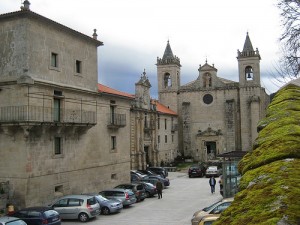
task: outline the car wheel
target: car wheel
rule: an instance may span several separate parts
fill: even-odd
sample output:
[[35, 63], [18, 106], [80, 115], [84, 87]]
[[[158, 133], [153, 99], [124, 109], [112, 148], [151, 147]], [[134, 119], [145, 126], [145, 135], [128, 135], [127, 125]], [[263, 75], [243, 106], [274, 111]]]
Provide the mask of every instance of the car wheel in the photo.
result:
[[106, 215], [110, 214], [110, 211], [108, 207], [103, 207], [101, 210], [102, 214]]
[[150, 196], [150, 194], [147, 190], [146, 192], [145, 195], [146, 193], [146, 198], [149, 198]]
[[85, 213], [80, 213], [78, 217], [78, 219], [82, 222], [87, 222], [89, 218], [87, 214]]

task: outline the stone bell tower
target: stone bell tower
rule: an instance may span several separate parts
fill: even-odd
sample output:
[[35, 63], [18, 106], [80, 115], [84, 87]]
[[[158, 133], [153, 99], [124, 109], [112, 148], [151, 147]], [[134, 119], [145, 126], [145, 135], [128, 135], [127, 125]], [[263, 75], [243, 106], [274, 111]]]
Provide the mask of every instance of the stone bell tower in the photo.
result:
[[176, 112], [178, 112], [177, 94], [179, 90], [180, 84], [180, 67], [181, 67], [179, 58], [173, 55], [173, 53], [171, 49], [169, 41], [168, 41], [162, 58], [157, 57], [157, 69], [158, 87], [159, 101], [163, 104], [171, 109]]
[[246, 38], [243, 49], [241, 52], [238, 49], [237, 61], [238, 59], [239, 77], [239, 92], [240, 104], [241, 138], [241, 150], [248, 151], [252, 149], [252, 145], [258, 135], [257, 131], [257, 127], [258, 121], [264, 117], [265, 113], [265, 106], [264, 102], [266, 102], [267, 98], [264, 88], [261, 87], [260, 80], [260, 62], [261, 58], [258, 49], [254, 50], [248, 33], [247, 32]]
[[242, 52], [241, 53], [238, 49], [238, 56], [237, 56], [239, 72], [239, 80], [240, 86], [260, 86], [260, 62], [261, 58], [258, 49], [254, 51], [248, 32], [247, 33], [246, 38]]

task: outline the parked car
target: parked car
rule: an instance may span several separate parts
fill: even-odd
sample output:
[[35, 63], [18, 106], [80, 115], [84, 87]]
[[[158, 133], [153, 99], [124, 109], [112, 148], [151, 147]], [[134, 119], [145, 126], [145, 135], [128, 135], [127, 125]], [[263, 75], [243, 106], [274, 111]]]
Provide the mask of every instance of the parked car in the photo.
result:
[[60, 198], [55, 201], [50, 205], [49, 206], [55, 210], [60, 214], [62, 220], [63, 219], [77, 219], [81, 221], [81, 222], [85, 222], [89, 220], [91, 218], [95, 217], [100, 214], [100, 206], [95, 197], [94, 196], [86, 195], [68, 195]]
[[168, 178], [165, 178], [157, 176], [149, 175], [151, 176], [147, 176], [145, 177], [140, 181], [143, 181], [148, 178], [152, 179], [156, 179], [161, 181], [162, 182], [164, 186], [170, 186], [170, 182]]
[[234, 198], [225, 198], [203, 209], [195, 212], [191, 220], [192, 225], [198, 225], [202, 218], [207, 215], [220, 214], [227, 208], [228, 208], [231, 203], [233, 202]]
[[[156, 187], [156, 183], [160, 180], [158, 179], [148, 178], [144, 178], [139, 182], [143, 182], [150, 183]], [[165, 189], [164, 183], [163, 185], [163, 189]]]
[[108, 199], [111, 199], [120, 201], [123, 205], [123, 207], [126, 207], [132, 204], [136, 203], [137, 200], [135, 195], [131, 190], [121, 189], [116, 189], [117, 188], [113, 189], [106, 190], [99, 192], [100, 195]]
[[153, 184], [145, 182], [137, 182], [141, 184], [142, 184], [145, 190], [146, 196], [146, 198], [152, 197], [157, 194], [156, 186], [153, 185]]
[[153, 171], [155, 173], [164, 176], [162, 177], [167, 177], [168, 175], [168, 171], [163, 167], [148, 167], [147, 170]]
[[58, 212], [49, 207], [39, 206], [41, 207], [31, 207], [22, 209], [11, 214], [11, 216], [19, 218], [24, 221], [29, 225], [41, 225], [45, 224], [52, 225], [60, 225], [61, 221], [60, 216]]
[[123, 209], [123, 205], [121, 201], [112, 199], [108, 199], [104, 197], [99, 194], [85, 194], [88, 195], [95, 196], [96, 199], [100, 206], [101, 215], [102, 214], [106, 215], [119, 212]]
[[22, 220], [18, 218], [9, 216], [3, 216], [5, 217], [1, 217], [0, 220], [0, 225], [27, 225], [26, 222], [25, 222]]
[[220, 214], [216, 214], [210, 215], [211, 214], [204, 216], [201, 220], [198, 225], [212, 225], [214, 221], [216, 221], [220, 216]]
[[135, 195], [137, 200], [137, 202], [142, 201], [146, 198], [146, 193], [143, 185], [138, 183], [127, 183], [125, 184], [121, 184], [115, 187], [115, 188], [119, 188], [128, 189], [132, 191]]
[[206, 168], [203, 165], [197, 164], [190, 166], [188, 172], [189, 179], [190, 178], [195, 177], [202, 177], [204, 176], [206, 172]]
[[205, 176], [208, 177], [213, 177], [211, 176], [217, 177], [221, 175], [222, 173], [222, 168], [220, 168], [216, 166], [210, 166], [206, 169]]
[[147, 175], [140, 173], [141, 172], [131, 170], [130, 172], [131, 178], [131, 182], [135, 182], [140, 180]]
[[137, 170], [132, 170], [130, 171], [132, 175], [133, 174], [134, 174], [141, 178], [147, 175]]
[[146, 175], [161, 176], [163, 175], [161, 175], [149, 170], [136, 170], [139, 172], [145, 175]]

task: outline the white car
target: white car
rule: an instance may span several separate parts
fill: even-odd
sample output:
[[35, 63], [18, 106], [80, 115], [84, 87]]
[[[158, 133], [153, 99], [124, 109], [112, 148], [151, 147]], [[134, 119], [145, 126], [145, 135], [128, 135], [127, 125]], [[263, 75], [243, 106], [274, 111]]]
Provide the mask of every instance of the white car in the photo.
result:
[[214, 176], [215, 177], [219, 177], [222, 173], [222, 169], [217, 167], [218, 166], [209, 166], [206, 171], [205, 175], [206, 177], [210, 177]]

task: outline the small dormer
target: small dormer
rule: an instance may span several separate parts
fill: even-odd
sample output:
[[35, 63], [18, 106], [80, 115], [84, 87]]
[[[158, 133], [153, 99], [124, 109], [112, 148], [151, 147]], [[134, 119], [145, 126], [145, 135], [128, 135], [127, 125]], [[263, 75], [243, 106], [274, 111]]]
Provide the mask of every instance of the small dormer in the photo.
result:
[[214, 66], [214, 64], [210, 65], [207, 63], [207, 59], [205, 63], [202, 67], [200, 64], [198, 71], [199, 71], [199, 75], [198, 80], [200, 80], [200, 87], [207, 88], [211, 88], [216, 85], [213, 83], [216, 82], [217, 73], [217, 69]]

